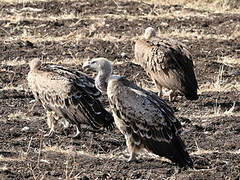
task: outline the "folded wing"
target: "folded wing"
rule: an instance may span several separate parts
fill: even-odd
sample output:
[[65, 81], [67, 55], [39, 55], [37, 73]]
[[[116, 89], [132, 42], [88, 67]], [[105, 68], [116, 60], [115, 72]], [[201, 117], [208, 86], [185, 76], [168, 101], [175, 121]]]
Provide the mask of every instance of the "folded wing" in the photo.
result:
[[188, 166], [192, 167], [192, 161], [190, 157], [185, 148], [185, 146], [178, 133], [181, 131], [181, 126], [180, 122], [176, 119], [171, 108], [161, 99], [156, 95], [150, 92], [144, 90], [140, 88], [123, 78], [119, 79], [110, 83], [109, 91], [108, 95], [110, 100], [110, 104], [116, 116], [118, 117], [117, 120], [122, 122], [115, 124], [121, 124], [121, 131], [126, 135], [124, 136], [130, 137], [130, 141], [134, 143], [137, 146], [142, 146], [155, 154], [168, 158], [181, 166], [190, 165]]

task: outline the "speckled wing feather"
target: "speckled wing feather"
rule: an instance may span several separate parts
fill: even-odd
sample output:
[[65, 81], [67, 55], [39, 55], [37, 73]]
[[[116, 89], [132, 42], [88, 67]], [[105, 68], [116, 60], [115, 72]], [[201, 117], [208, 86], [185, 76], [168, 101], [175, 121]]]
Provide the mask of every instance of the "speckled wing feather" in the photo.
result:
[[82, 125], [86, 125], [93, 130], [97, 130], [103, 127], [112, 128], [114, 119], [110, 113], [106, 111], [101, 103], [98, 99], [101, 95], [101, 92], [97, 90], [94, 84], [94, 80], [83, 73], [79, 71], [73, 71], [69, 69], [59, 66], [52, 65], [42, 66], [42, 71], [36, 74], [35, 75], [35, 80], [36, 88], [35, 92], [45, 108], [49, 110], [57, 112], [61, 116], [65, 117], [69, 122], [78, 126], [79, 127]]
[[136, 63], [140, 64], [151, 76], [154, 79], [161, 85], [170, 89], [177, 89], [184, 94], [188, 98], [192, 99], [198, 98], [194, 96], [196, 96], [198, 87], [197, 81], [195, 76], [193, 64], [190, 52], [187, 49], [185, 45], [177, 41], [172, 39], [164, 38], [153, 37], [148, 40], [141, 39], [136, 42], [135, 47], [135, 53]]
[[53, 72], [61, 76], [63, 76], [66, 78], [70, 78], [68, 79], [72, 82], [74, 82], [75, 86], [78, 87], [83, 88], [84, 91], [86, 91], [86, 93], [94, 97], [95, 98], [100, 98], [102, 95], [100, 91], [96, 88], [94, 79], [90, 77], [84, 73], [80, 71], [67, 68], [57, 65], [49, 65], [47, 64], [41, 67], [45, 71]]
[[191, 55], [184, 44], [176, 40], [165, 38], [152, 37], [152, 38], [147, 41], [153, 49], [152, 55], [155, 62], [156, 61], [157, 62], [156, 66], [160, 65], [161, 69], [178, 69], [179, 71], [183, 71], [188, 70], [187, 68], [188, 66], [191, 70], [193, 68], [193, 64]]
[[143, 145], [147, 149], [152, 152], [158, 155], [166, 157], [177, 163], [181, 165], [188, 165], [192, 166], [192, 162], [179, 135], [179, 131], [181, 130], [181, 126], [180, 122], [176, 119], [171, 108], [161, 99], [153, 93], [144, 90], [138, 87], [132, 83], [123, 78], [118, 79], [120, 80], [111, 80], [109, 84], [108, 91], [108, 95], [110, 102], [111, 107], [114, 113], [117, 117], [115, 120], [118, 127], [119, 127], [121, 132], [127, 136], [130, 136], [131, 141], [132, 141], [137, 145]]

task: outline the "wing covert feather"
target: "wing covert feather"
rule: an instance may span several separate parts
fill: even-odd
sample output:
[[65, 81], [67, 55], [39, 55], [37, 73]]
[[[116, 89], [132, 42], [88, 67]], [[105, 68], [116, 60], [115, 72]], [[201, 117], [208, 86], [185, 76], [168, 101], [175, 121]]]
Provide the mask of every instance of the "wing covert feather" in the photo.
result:
[[44, 65], [38, 73], [35, 73], [32, 80], [34, 83], [34, 88], [31, 89], [35, 92], [38, 92], [38, 97], [41, 101], [46, 109], [57, 112], [57, 114], [66, 118], [70, 123], [75, 124], [79, 127], [83, 124], [90, 125], [95, 131], [103, 127], [109, 128], [113, 128], [113, 122], [114, 120], [111, 114], [107, 112], [99, 100], [99, 97], [101, 97], [101, 92], [96, 88], [94, 84], [94, 80], [83, 73], [79, 71], [73, 71], [69, 69], [59, 66], [51, 65]]
[[174, 117], [172, 109], [163, 101], [157, 96], [150, 92], [145, 91], [135, 86], [128, 81], [122, 78], [122, 79], [115, 82], [110, 88], [112, 88], [112, 93], [110, 96], [110, 103], [112, 108], [116, 113], [119, 118], [123, 121], [126, 126], [126, 130], [128, 134], [136, 134], [140, 136], [148, 139], [152, 139], [160, 141], [170, 141], [172, 137], [172, 134], [177, 133], [178, 130], [180, 130], [181, 126], [180, 122]]

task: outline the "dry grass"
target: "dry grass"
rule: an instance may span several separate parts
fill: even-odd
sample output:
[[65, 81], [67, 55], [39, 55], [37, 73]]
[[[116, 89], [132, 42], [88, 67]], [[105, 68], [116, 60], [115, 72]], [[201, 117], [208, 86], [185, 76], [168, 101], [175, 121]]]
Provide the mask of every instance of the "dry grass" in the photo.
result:
[[[227, 83], [227, 81], [224, 77], [224, 65], [223, 65], [221, 66], [220, 66], [218, 75], [215, 78], [214, 82], [210, 82], [203, 84], [200, 85], [199, 89], [199, 93], [202, 94], [204, 92], [226, 92], [234, 90], [236, 90], [240, 91], [240, 83], [238, 82], [231, 82]], [[234, 64], [239, 64], [238, 60], [236, 59], [232, 59], [230, 62], [228, 57], [227, 59], [228, 61], [225, 61], [225, 63], [227, 62], [228, 65], [233, 63]], [[224, 59], [223, 57], [223, 61], [221, 61], [223, 64]]]
[[[127, 160], [129, 156], [128, 150], [126, 148], [124, 151], [120, 151], [117, 149], [113, 151], [106, 154], [98, 154], [100, 153], [95, 154], [85, 151], [74, 151], [71, 146], [70, 148], [66, 150], [61, 149], [60, 147], [54, 146], [52, 147], [45, 147], [43, 151], [46, 152], [53, 152], [63, 154], [66, 156], [74, 156], [72, 157], [79, 156], [86, 156], [89, 158], [97, 159], [110, 160], [114, 160], [127, 161]], [[171, 163], [171, 161], [165, 158], [161, 157], [158, 156], [145, 150], [138, 154], [138, 158], [147, 159], [155, 159]]]
[[28, 88], [25, 88], [28, 86], [25, 84], [21, 84], [17, 86], [14, 86], [10, 84], [6, 86], [5, 86], [2, 88], [0, 88], [0, 92], [4, 91], [5, 90], [9, 90], [24, 91], [29, 92]]
[[236, 113], [234, 112], [235, 106], [236, 103], [234, 102], [231, 108], [227, 110], [224, 111], [222, 110], [220, 105], [218, 105], [218, 101], [216, 99], [216, 104], [213, 108], [213, 115], [214, 117], [223, 116], [238, 116], [239, 114], [240, 113]]
[[219, 153], [223, 153], [236, 154], [240, 154], [240, 150], [232, 151], [225, 151], [211, 150], [199, 149], [196, 151], [191, 153], [191, 155], [201, 155], [208, 154]]
[[[162, 13], [156, 16], [156, 15], [137, 16], [123, 15], [106, 14], [104, 15], [92, 16], [81, 18], [83, 17], [78, 17], [72, 14], [63, 15], [59, 16], [52, 16], [41, 18], [37, 18], [29, 16], [28, 17], [22, 16], [16, 12], [17, 16], [11, 16], [3, 19], [11, 21], [8, 23], [16, 23], [20, 21], [54, 21], [58, 19], [65, 19], [80, 18], [80, 20], [96, 20], [96, 22], [89, 27], [90, 32], [94, 31], [97, 27], [106, 26], [105, 21], [106, 17], [110, 17], [116, 19], [121, 19], [125, 17], [129, 20], [142, 19], [146, 19], [146, 18], [150, 20], [159, 18], [166, 17], [174, 19], [180, 16], [182, 20], [187, 19], [191, 16], [199, 16], [194, 13], [190, 12], [185, 12], [177, 13], [173, 10], [172, 12]], [[94, 37], [88, 38], [83, 34], [82, 35], [81, 30], [72, 32], [69, 34], [59, 37], [52, 37], [47, 34], [43, 36], [39, 33], [37, 31], [38, 28], [36, 28], [34, 36], [25, 30], [21, 35], [15, 36], [7, 36], [3, 37], [3, 40], [8, 41], [13, 41], [21, 39], [24, 40], [28, 40], [34, 43], [48, 41], [62, 41], [66, 40], [77, 41], [84, 39], [99, 39], [111, 41], [111, 42], [124, 41], [127, 39], [132, 41], [136, 40], [136, 37], [129, 37], [123, 35], [121, 39], [116, 38], [115, 34], [94, 34]], [[176, 37], [198, 39], [212, 39], [212, 38], [216, 39], [225, 40], [238, 38], [240, 36], [239, 31], [239, 26], [234, 26], [232, 32], [230, 36], [226, 35], [216, 34], [206, 34], [202, 31], [196, 30], [192, 32], [192, 29], [176, 29], [171, 32], [165, 33], [158, 32], [158, 35], [164, 37]], [[208, 18], [206, 19], [212, 19], [213, 15], [209, 16], [209, 14], [200, 13]], [[168, 26], [168, 24], [162, 21], [162, 26]], [[70, 27], [76, 25], [78, 22], [71, 24]], [[6, 32], [6, 34], [11, 34], [11, 32]], [[14, 28], [10, 30], [14, 32]]]
[[202, 10], [206, 10], [218, 13], [220, 12], [224, 12], [239, 13], [240, 2], [237, 0], [198, 0], [194, 1], [190, 0], [168, 0], [164, 1], [152, 0], [143, 0], [148, 3], [149, 3], [165, 5], [177, 5], [175, 4], [181, 5], [188, 8], [198, 9]]
[[207, 82], [209, 83], [200, 84], [199, 90], [198, 93], [201, 94], [205, 92], [229, 92], [233, 90], [235, 90], [240, 91], [240, 83], [238, 82], [233, 83], [235, 82], [233, 82], [225, 84], [219, 84], [219, 82], [217, 81], [213, 83]]
[[1, 61], [1, 65], [14, 66], [19, 66], [23, 65], [27, 63], [25, 60], [21, 60], [13, 59], [15, 60], [12, 60], [8, 61], [10, 60], [5, 60]]
[[231, 57], [227, 56], [223, 56], [225, 57], [219, 57], [216, 61], [216, 62], [221, 63], [227, 66], [235, 67], [236, 65], [240, 65], [240, 58]]
[[218, 101], [217, 99], [215, 103], [211, 108], [207, 108], [203, 110], [186, 115], [187, 114], [183, 111], [182, 111], [179, 113], [178, 114], [179, 117], [181, 117], [189, 119], [191, 119], [194, 123], [196, 119], [197, 120], [199, 121], [199, 119], [202, 123], [205, 122], [210, 122], [215, 119], [217, 118], [224, 117], [234, 117], [237, 119], [239, 116], [240, 118], [240, 112], [238, 111], [236, 111], [236, 102], [232, 102], [231, 107], [227, 109], [222, 107], [221, 106]]
[[55, 42], [66, 42], [64, 43], [71, 42], [78, 42], [82, 40], [91, 40], [89, 41], [96, 40], [109, 41], [114, 43], [117, 42], [124, 42], [127, 40], [135, 41], [137, 38], [138, 37], [123, 36], [119, 39], [114, 33], [108, 34], [101, 33], [95, 34], [91, 37], [85, 37], [87, 36], [78, 32], [80, 31], [76, 31], [69, 33], [69, 34], [58, 37], [49, 36], [45, 35], [44, 37], [38, 36], [33, 36], [29, 34], [22, 34], [18, 36], [14, 36], [2, 38], [6, 41], [4, 42], [12, 42], [21, 40], [26, 41], [28, 40], [29, 41], [35, 44], [39, 43], [50, 42], [48, 41]]
[[9, 162], [14, 161], [19, 161], [17, 162], [22, 161], [24, 160], [20, 158], [11, 158], [5, 157], [0, 155], [0, 162], [5, 162], [3, 161], [7, 162], [11, 161]]
[[[86, 60], [90, 60], [88, 58], [84, 58], [80, 59], [76, 58], [66, 58], [64, 59], [59, 60], [57, 59], [47, 60], [42, 63], [46, 64], [44, 63], [49, 64], [63, 65], [76, 66], [81, 66], [83, 62], [88, 61]], [[15, 60], [3, 61], [2, 60], [1, 65], [5, 65], [14, 67], [16, 66], [27, 65], [28, 63], [27, 61], [23, 59], [24, 60]], [[22, 89], [22, 85], [20, 84], [18, 88], [17, 87], [6, 87], [9, 88], [16, 88], [19, 90], [21, 90]]]
[[112, 159], [116, 157], [115, 153], [113, 151], [111, 154], [111, 152], [107, 154], [98, 154], [100, 153], [96, 154], [92, 153], [89, 151], [85, 151], [79, 150], [81, 151], [75, 151], [72, 146], [68, 147], [65, 147], [63, 150], [61, 147], [57, 146], [45, 146], [43, 150], [43, 152], [51, 152], [68, 155], [74, 156], [78, 155], [79, 156], [87, 156], [91, 158], [109, 159]]
[[[24, 3], [33, 2], [47, 2], [50, 0], [0, 0], [0, 3], [20, 3], [18, 4], [23, 3], [24, 6]], [[64, 0], [55, 0], [61, 2]]]
[[[190, 0], [168, 0], [164, 1], [152, 0], [144, 0], [144, 2], [149, 3], [160, 4], [167, 5], [171, 5], [176, 4], [183, 5], [187, 7], [192, 8], [206, 9], [219, 12], [223, 12], [227, 11], [238, 12], [239, 4], [240, 4], [238, 0], [198, 0], [194, 1]], [[29, 2], [46, 2], [49, 0], [0, 0], [0, 2], [9, 3], [24, 3], [22, 4]], [[55, 0], [61, 2], [65, 0]], [[122, 1], [126, 1], [127, 0], [122, 0]], [[138, 1], [139, 3], [139, 0], [135, 0]]]
[[187, 115], [187, 116], [183, 113], [179, 113], [179, 115], [177, 116], [183, 117], [189, 119], [191, 119], [193, 121], [197, 120], [201, 120], [205, 121], [207, 118], [207, 121], [211, 121], [211, 119], [213, 119], [223, 117], [230, 117], [228, 116], [239, 118], [240, 114], [240, 112], [235, 112], [234, 110], [235, 102], [232, 107], [230, 109], [223, 111], [225, 110], [222, 110], [221, 106], [214, 107], [208, 111], [199, 113], [195, 113], [191, 115]]
[[[137, 16], [126, 14], [106, 14], [102, 15], [86, 16], [82, 17], [81, 15], [69, 14], [62, 14], [59, 16], [53, 16], [53, 15], [46, 17], [40, 18], [42, 17], [34, 17], [30, 15], [25, 16], [27, 15], [21, 13], [19, 10], [15, 12], [15, 15], [8, 15], [7, 17], [1, 18], [0, 16], [0, 20], [6, 20], [10, 22], [6, 25], [3, 27], [8, 27], [10, 23], [17, 23], [23, 21], [53, 21], [60, 20], [79, 19], [79, 21], [71, 25], [70, 26], [70, 27], [75, 25], [81, 21], [82, 20], [91, 20], [98, 21], [95, 23], [99, 25], [97, 26], [102, 26], [106, 25], [105, 20], [106, 22], [106, 18], [119, 19], [128, 19], [128, 21], [140, 20], [145, 19], [153, 20], [154, 19], [164, 18], [175, 19], [180, 17], [182, 19], [188, 19], [191, 17], [202, 17], [206, 18], [210, 20], [214, 18], [216, 16], [212, 14], [210, 17], [208, 12], [203, 13], [197, 12], [192, 13], [191, 11], [188, 11], [184, 9], [181, 11], [174, 11], [162, 10], [159, 13], [155, 12], [157, 15], [148, 14]], [[40, 9], [35, 9], [35, 11], [42, 10]], [[1, 11], [0, 14], [1, 16]]]
[[163, 37], [180, 38], [184, 39], [185, 38], [186, 38], [185, 42], [189, 41], [186, 39], [193, 39], [206, 40], [211, 39], [226, 40], [235, 39], [235, 35], [229, 35], [231, 36], [220, 34], [206, 34], [203, 32], [196, 30], [193, 31], [195, 32], [190, 32], [193, 30], [183, 29], [175, 29], [174, 31], [166, 33], [162, 33], [161, 31], [158, 31], [158, 36]]

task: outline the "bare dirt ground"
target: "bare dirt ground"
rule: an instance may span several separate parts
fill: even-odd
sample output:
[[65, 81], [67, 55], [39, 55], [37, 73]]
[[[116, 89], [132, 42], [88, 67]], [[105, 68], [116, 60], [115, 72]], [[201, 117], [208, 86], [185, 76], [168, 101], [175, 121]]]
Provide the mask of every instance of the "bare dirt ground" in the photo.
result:
[[[218, 13], [179, 6], [157, 5], [134, 1], [91, 0], [87, 1], [82, 0], [60, 1], [35, 1], [20, 3], [18, 1], [0, 2], [0, 118], [0, 179], [144, 179], [240, 179], [240, 77], [233, 74], [240, 70], [240, 14], [228, 13]], [[48, 131], [45, 112], [41, 106], [37, 106], [33, 113], [28, 113], [32, 105], [30, 102], [33, 98], [26, 85], [26, 76], [29, 70], [27, 63], [34, 57], [38, 57], [47, 63], [60, 64], [80, 69], [83, 61], [89, 58], [104, 56], [114, 62], [114, 74], [121, 74], [146, 89], [156, 90], [142, 68], [130, 62], [134, 58], [133, 47], [135, 41], [149, 25], [158, 29], [158, 36], [175, 38], [187, 44], [193, 56], [199, 87], [200, 100], [192, 102], [180, 97], [174, 102], [168, 102], [175, 109], [177, 117], [181, 120], [185, 132], [182, 136], [194, 162], [195, 169], [180, 169], [170, 162], [152, 155], [142, 154], [138, 163], [126, 163], [127, 154], [124, 138], [117, 129], [110, 132], [95, 134], [88, 132], [79, 139], [73, 139], [59, 127], [58, 132], [54, 137], [45, 138], [41, 135]], [[127, 56], [120, 56], [123, 52]], [[105, 106], [109, 105], [105, 99]]]

